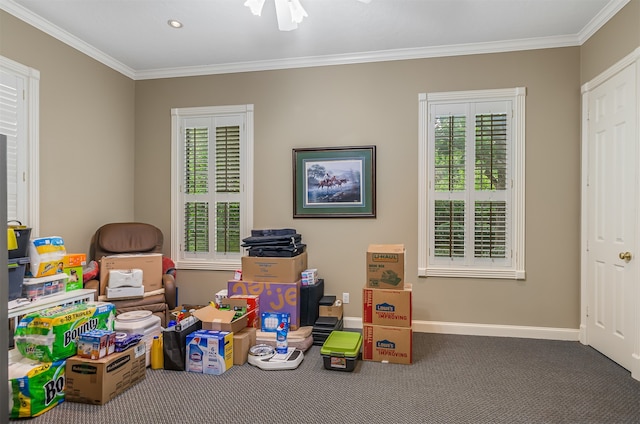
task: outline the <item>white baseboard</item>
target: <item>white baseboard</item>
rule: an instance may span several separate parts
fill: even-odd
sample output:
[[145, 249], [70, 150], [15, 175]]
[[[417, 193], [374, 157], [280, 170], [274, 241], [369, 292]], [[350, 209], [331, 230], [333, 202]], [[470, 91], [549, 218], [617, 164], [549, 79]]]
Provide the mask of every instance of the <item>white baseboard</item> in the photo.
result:
[[[414, 332], [468, 335], [481, 336], [508, 337], [540, 339], [570, 341], [580, 341], [580, 329], [562, 328], [520, 326], [485, 324], [445, 322], [425, 321], [414, 320], [412, 323]], [[358, 317], [344, 317], [344, 328], [362, 329], [362, 319]]]

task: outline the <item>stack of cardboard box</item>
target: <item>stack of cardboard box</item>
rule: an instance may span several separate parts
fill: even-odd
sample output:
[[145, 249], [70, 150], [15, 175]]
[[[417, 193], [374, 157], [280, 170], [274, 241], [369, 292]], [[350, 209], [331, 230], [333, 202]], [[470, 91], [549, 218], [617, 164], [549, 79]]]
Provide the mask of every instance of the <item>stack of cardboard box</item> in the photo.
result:
[[282, 257], [254, 257], [246, 256], [242, 257], [242, 280], [233, 280], [227, 282], [228, 297], [239, 295], [259, 295], [260, 312], [291, 313], [290, 330], [297, 330], [300, 325], [300, 306], [301, 272], [307, 269], [307, 252], [298, 255], [290, 258]]
[[401, 244], [393, 245], [369, 245], [367, 253], [367, 281], [363, 293], [363, 360], [407, 364], [412, 364], [412, 293], [410, 284], [405, 283], [405, 247]]

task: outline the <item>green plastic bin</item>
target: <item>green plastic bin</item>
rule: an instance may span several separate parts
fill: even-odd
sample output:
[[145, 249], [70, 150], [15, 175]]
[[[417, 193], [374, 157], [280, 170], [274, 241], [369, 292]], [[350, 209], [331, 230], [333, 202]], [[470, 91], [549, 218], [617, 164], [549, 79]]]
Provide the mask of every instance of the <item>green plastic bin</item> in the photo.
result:
[[338, 331], [332, 331], [325, 341], [321, 349], [321, 353], [323, 357], [324, 367], [329, 370], [334, 370], [351, 372], [355, 368], [360, 352], [362, 344], [362, 336], [360, 332]]

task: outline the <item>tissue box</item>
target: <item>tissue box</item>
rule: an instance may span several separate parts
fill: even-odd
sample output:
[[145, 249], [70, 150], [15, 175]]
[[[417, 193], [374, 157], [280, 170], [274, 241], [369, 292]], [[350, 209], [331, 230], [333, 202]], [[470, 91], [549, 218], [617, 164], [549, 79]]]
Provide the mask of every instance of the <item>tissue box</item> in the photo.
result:
[[106, 288], [106, 296], [108, 300], [114, 299], [135, 298], [139, 298], [144, 296], [144, 285], [139, 287], [119, 287], [115, 288], [109, 287]]
[[140, 269], [129, 269], [125, 270], [119, 269], [113, 269], [109, 271], [108, 288], [129, 287], [141, 287], [143, 280], [143, 271]]
[[115, 345], [116, 335], [115, 331], [101, 330], [93, 330], [80, 335], [77, 342], [77, 355], [81, 357], [92, 359], [99, 359], [115, 351]]

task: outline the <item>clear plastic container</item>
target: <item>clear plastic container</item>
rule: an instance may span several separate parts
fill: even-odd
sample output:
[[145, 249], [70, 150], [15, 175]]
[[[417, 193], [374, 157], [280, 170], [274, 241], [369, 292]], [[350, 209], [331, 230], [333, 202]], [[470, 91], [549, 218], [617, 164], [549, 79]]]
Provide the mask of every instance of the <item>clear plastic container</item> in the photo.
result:
[[42, 297], [54, 295], [60, 293], [64, 293], [66, 290], [66, 284], [69, 276], [64, 273], [59, 273], [45, 277], [29, 278], [24, 278], [22, 286], [22, 296], [30, 300], [34, 300]]

